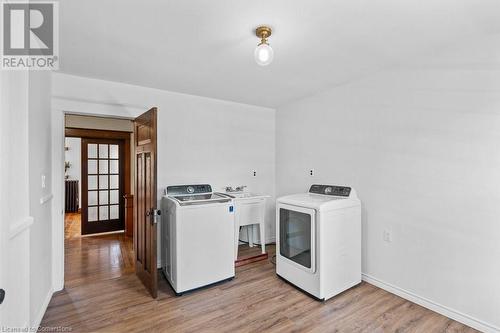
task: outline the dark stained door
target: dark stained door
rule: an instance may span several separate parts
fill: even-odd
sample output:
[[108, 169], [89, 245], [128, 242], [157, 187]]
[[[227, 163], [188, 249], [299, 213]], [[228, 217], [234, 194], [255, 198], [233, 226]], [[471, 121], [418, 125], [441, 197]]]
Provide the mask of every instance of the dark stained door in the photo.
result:
[[153, 108], [135, 119], [134, 124], [136, 173], [135, 178], [134, 242], [135, 260], [136, 273], [150, 293], [155, 299], [157, 296], [158, 275], [157, 266], [157, 222], [159, 219], [157, 216], [157, 187], [156, 183], [157, 173], [157, 109]]
[[124, 230], [124, 201], [123, 197], [124, 191], [124, 140], [82, 138], [81, 152], [82, 160], [82, 218], [81, 231], [82, 235], [115, 231]]

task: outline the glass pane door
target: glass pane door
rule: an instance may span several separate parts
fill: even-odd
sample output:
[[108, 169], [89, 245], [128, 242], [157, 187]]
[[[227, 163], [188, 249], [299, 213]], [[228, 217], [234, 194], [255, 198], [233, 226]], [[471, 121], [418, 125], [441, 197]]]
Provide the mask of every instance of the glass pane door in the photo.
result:
[[306, 268], [311, 268], [313, 258], [312, 249], [313, 244], [311, 244], [313, 230], [312, 229], [312, 216], [309, 214], [293, 210], [282, 208], [280, 208], [279, 225], [279, 229], [280, 255]]
[[122, 204], [123, 178], [122, 161], [123, 159], [122, 142], [115, 140], [93, 139], [84, 139], [82, 142], [82, 176], [84, 180], [82, 183], [82, 190], [84, 198], [82, 208], [88, 214], [82, 214], [82, 234], [123, 230], [123, 202]]

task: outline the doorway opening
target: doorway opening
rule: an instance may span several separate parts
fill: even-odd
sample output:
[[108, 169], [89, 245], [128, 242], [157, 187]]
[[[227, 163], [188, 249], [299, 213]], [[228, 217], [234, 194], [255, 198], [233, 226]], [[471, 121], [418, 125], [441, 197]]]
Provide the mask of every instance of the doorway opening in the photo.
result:
[[[55, 206], [68, 210], [64, 224], [60, 219], [54, 225], [54, 232], [62, 236], [54, 246], [61, 251], [54, 251], [54, 279], [61, 289], [66, 288], [66, 292], [72, 288], [103, 280], [119, 278], [128, 279], [134, 272], [152, 298], [156, 298], [158, 290], [157, 228], [160, 212], [157, 207], [157, 109], [154, 107], [132, 119], [75, 115], [62, 112], [64, 133], [57, 141], [62, 145], [70, 138], [75, 138], [80, 150], [80, 161], [73, 162], [80, 166], [80, 171], [71, 170], [71, 161], [67, 165], [72, 173], [59, 169], [55, 173], [61, 176], [60, 181], [68, 183], [68, 190], [55, 193], [62, 199]], [[53, 121], [57, 121], [58, 113], [55, 113]], [[62, 154], [61, 165], [66, 156]]]
[[65, 115], [65, 217], [64, 221], [65, 273], [65, 284], [87, 283], [96, 279], [111, 278], [134, 272], [133, 229], [133, 167], [132, 162], [133, 120], [70, 115]]

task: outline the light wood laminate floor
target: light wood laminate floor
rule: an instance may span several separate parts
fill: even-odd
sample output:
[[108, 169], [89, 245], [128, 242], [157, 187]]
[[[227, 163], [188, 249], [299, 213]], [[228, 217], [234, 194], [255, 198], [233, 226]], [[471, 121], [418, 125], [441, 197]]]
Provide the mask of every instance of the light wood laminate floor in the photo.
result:
[[[64, 290], [55, 294], [42, 321], [42, 326], [71, 327], [73, 332], [426, 332], [475, 332], [473, 329], [396, 296], [367, 283], [363, 283], [323, 303], [314, 300], [275, 276], [275, 267], [268, 259], [237, 268], [235, 280], [179, 297], [176, 297], [162, 275], [159, 276], [159, 296], [156, 300], [151, 298], [134, 273], [131, 239], [121, 234], [110, 235], [66, 240], [66, 286]], [[274, 246], [269, 246], [270, 258], [274, 252]]]

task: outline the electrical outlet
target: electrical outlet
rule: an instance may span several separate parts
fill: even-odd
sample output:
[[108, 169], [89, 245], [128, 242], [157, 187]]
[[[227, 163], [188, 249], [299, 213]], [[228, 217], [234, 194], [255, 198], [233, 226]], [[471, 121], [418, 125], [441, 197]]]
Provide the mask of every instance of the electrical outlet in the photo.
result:
[[310, 169], [309, 171], [309, 175], [312, 176], [314, 176], [314, 169]]
[[43, 175], [41, 177], [41, 185], [42, 189], [46, 188], [46, 177], [47, 176]]
[[383, 233], [383, 239], [384, 241], [389, 243], [392, 242], [393, 237], [392, 236], [392, 231], [388, 229], [385, 229]]
[[257, 174], [256, 170], [253, 170], [253, 176], [256, 177], [257, 175]]

